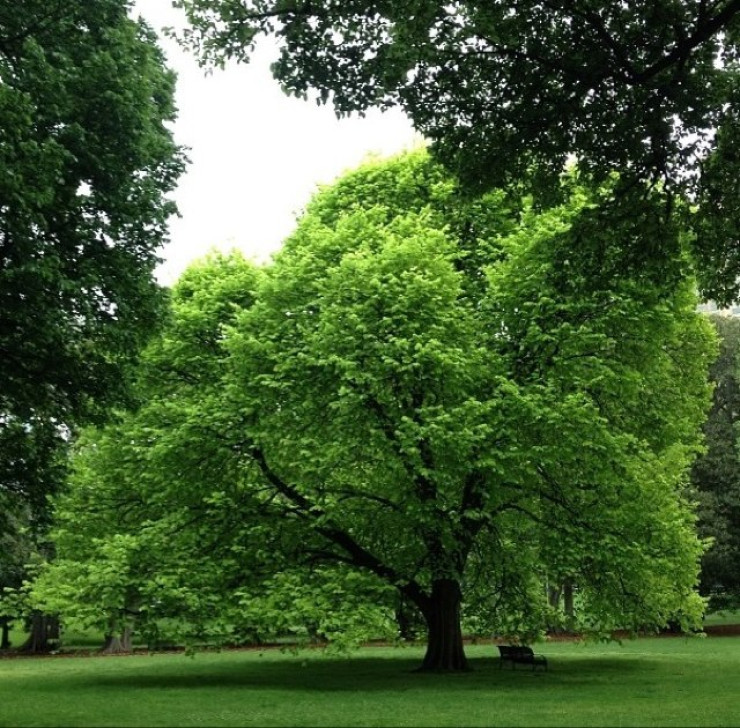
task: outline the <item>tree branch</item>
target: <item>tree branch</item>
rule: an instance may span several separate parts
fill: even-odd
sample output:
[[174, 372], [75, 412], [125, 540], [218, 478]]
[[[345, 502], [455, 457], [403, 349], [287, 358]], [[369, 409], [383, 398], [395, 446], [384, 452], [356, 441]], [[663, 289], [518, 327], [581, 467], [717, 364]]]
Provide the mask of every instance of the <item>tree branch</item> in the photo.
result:
[[676, 44], [672, 51], [651, 66], [634, 75], [631, 80], [632, 85], [643, 85], [662, 72], [672, 66], [681, 64], [686, 61], [692, 51], [717, 33], [730, 22], [734, 16], [740, 13], [740, 0], [731, 0], [719, 13], [705, 21], [703, 25], [699, 22], [694, 33], [683, 41]]
[[261, 448], [253, 447], [251, 453], [263, 474], [278, 492], [301, 509], [306, 517], [319, 522], [313, 523], [313, 529], [325, 538], [345, 551], [349, 558], [346, 562], [356, 567], [368, 570], [398, 589], [423, 611], [428, 610], [429, 598], [416, 581], [407, 579], [359, 544], [345, 531], [334, 524], [322, 508], [314, 504], [294, 487], [284, 482], [270, 467]]

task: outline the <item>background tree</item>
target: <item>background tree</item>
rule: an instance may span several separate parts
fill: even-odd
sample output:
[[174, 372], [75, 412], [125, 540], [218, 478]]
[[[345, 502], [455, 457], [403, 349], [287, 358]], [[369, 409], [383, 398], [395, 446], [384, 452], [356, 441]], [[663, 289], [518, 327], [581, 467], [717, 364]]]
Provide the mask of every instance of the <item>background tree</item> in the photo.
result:
[[[635, 217], [614, 219], [607, 204], [610, 188], [588, 191], [571, 176], [564, 204], [543, 212], [498, 190], [471, 200], [442, 168], [421, 152], [368, 165], [318, 194], [273, 264], [240, 289], [198, 284], [190, 275], [175, 298], [174, 321], [197, 321], [216, 291], [254, 291], [247, 297], [214, 308], [229, 315], [207, 338], [217, 349], [189, 346], [179, 325], [165, 337], [166, 369], [146, 375], [145, 403], [129, 420], [92, 437], [76, 459], [75, 489], [60, 504], [59, 559], [34, 587], [38, 601], [89, 614], [136, 608], [137, 618], [177, 616], [191, 625], [182, 631], [259, 630], [265, 619], [307, 624], [323, 613], [329, 635], [359, 626], [381, 630], [393, 617], [393, 588], [423, 616], [429, 634], [424, 669], [464, 670], [461, 618], [474, 619], [479, 628], [532, 637], [551, 617], [543, 584], [573, 579], [579, 586], [581, 628], [597, 632], [698, 620], [703, 606], [694, 593], [700, 547], [682, 489], [709, 396], [705, 370], [714, 350], [711, 326], [697, 312], [677, 226], [665, 225], [663, 201], [656, 193], [634, 195]], [[120, 509], [107, 507], [106, 522], [76, 505], [81, 497], [91, 503], [110, 491], [125, 494], [135, 514], [127, 526]], [[103, 573], [132, 579], [135, 595], [113, 589], [113, 603], [100, 594]], [[665, 252], [660, 259], [642, 260], [646, 240]], [[210, 367], [206, 381], [197, 376], [200, 358]], [[214, 383], [212, 363], [223, 369], [222, 379]]]
[[[31, 542], [27, 535], [29, 516], [29, 509], [14, 501], [7, 493], [3, 492], [0, 496], [0, 548], [4, 557], [0, 561], [0, 586], [18, 589], [26, 575], [26, 565], [31, 561], [32, 555], [29, 548]], [[0, 649], [7, 649], [11, 647], [10, 636], [10, 628], [16, 615], [13, 610], [0, 606]]]
[[[738, 131], [738, 51], [740, 4], [737, 0], [660, 0], [649, 3], [604, 3], [597, 0], [454, 1], [382, 0], [378, 2], [294, 0], [177, 0], [192, 24], [183, 36], [205, 62], [247, 61], [260, 35], [275, 36], [281, 53], [272, 71], [285, 91], [302, 97], [312, 92], [342, 115], [376, 106], [401, 106], [419, 131], [431, 140], [437, 156], [474, 188], [488, 188], [534, 176], [538, 188], [554, 192], [567, 155], [576, 155], [581, 169], [600, 181], [617, 170], [625, 182], [662, 180], [671, 188], [692, 183], [702, 205], [694, 249], [707, 270], [701, 281], [707, 294], [727, 301], [738, 293], [737, 186], [738, 164], [733, 150]], [[706, 164], [709, 150], [714, 162]]]
[[153, 278], [158, 248], [166, 239], [166, 222], [175, 209], [167, 198], [184, 166], [167, 124], [174, 119], [173, 94], [174, 80], [149, 28], [127, 16], [130, 3], [120, 0], [53, 2], [30, 0], [21, 4], [4, 2], [0, 8], [0, 207], [0, 486], [5, 504], [16, 511], [10, 522], [19, 523], [30, 506], [31, 525], [43, 523], [47, 495], [60, 482], [60, 457], [75, 426], [99, 419], [109, 405], [124, 398], [127, 369], [157, 321], [163, 297]]
[[[38, 416], [28, 421], [9, 420], [4, 423], [0, 461], [0, 472], [3, 476], [0, 489], [0, 589], [18, 590], [27, 576], [27, 568], [38, 556], [38, 551], [48, 551], [49, 543], [45, 537], [52, 519], [47, 496], [62, 486], [67, 473], [68, 429], [53, 420], [47, 422]], [[32, 651], [46, 651], [52, 647], [52, 640], [58, 638], [58, 624], [52, 616], [50, 620], [39, 614], [33, 614], [31, 621], [31, 634], [23, 648]], [[10, 622], [20, 614], [11, 608], [2, 618], [3, 628], [3, 648], [10, 647], [8, 634]]]
[[710, 605], [713, 609], [735, 607], [740, 601], [740, 452], [738, 446], [738, 421], [740, 417], [740, 319], [714, 314], [711, 319], [720, 337], [720, 356], [710, 369], [710, 376], [715, 385], [712, 407], [704, 428], [707, 451], [695, 463], [692, 470], [692, 482], [698, 493], [699, 503], [699, 533], [712, 539], [712, 545], [702, 557], [701, 592], [711, 598]]

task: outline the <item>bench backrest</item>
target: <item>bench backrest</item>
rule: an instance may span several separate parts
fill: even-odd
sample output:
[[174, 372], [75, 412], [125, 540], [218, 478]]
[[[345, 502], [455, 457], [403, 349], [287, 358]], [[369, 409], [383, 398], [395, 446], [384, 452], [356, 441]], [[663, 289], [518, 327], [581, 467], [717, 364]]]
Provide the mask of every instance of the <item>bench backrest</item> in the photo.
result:
[[529, 647], [525, 646], [497, 645], [500, 652], [500, 656], [504, 659], [532, 659], [534, 656], [533, 650]]

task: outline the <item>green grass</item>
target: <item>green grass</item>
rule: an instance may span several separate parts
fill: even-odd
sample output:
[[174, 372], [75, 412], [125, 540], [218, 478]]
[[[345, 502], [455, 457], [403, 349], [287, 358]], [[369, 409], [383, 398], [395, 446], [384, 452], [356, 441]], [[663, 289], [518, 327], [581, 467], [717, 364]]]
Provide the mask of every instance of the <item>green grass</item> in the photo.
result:
[[442, 675], [413, 673], [422, 655], [421, 648], [368, 648], [344, 657], [329, 656], [319, 651], [306, 651], [294, 656], [277, 651], [206, 653], [190, 658], [180, 655], [85, 657], [13, 658], [0, 661], [0, 726], [306, 726], [732, 726], [740, 720], [740, 638], [667, 638], [639, 639], [620, 645], [541, 644], [536, 649], [550, 660], [550, 672], [498, 669], [495, 646], [481, 645], [467, 648], [474, 671], [466, 674]]
[[733, 625], [740, 624], [740, 611], [736, 610], [726, 610], [707, 614], [703, 624], [707, 625]]

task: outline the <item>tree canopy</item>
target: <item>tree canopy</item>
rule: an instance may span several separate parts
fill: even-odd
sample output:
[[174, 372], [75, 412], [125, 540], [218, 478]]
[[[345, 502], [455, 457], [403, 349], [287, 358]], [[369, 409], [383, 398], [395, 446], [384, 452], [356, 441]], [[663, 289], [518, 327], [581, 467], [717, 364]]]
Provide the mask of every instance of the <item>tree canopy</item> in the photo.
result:
[[484, 189], [533, 177], [542, 189], [554, 190], [568, 155], [576, 155], [581, 169], [600, 181], [616, 170], [626, 179], [661, 180], [671, 188], [688, 186], [701, 211], [694, 220], [695, 252], [707, 273], [700, 279], [706, 293], [724, 301], [736, 295], [740, 266], [738, 255], [738, 164], [734, 151], [738, 134], [738, 44], [740, 28], [740, 3], [736, 0], [659, 0], [649, 3], [617, 3], [526, 0], [514, 3], [501, 0], [440, 2], [425, 0], [382, 0], [370, 4], [353, 0], [179, 0], [191, 23], [183, 39], [198, 51], [204, 62], [247, 61], [260, 35], [274, 36], [281, 51], [272, 73], [287, 92], [332, 103], [340, 115], [373, 107], [401, 106], [418, 130], [431, 140], [436, 155], [472, 187]]
[[735, 607], [740, 601], [740, 452], [738, 448], [740, 409], [740, 318], [714, 314], [711, 319], [720, 337], [720, 355], [710, 369], [710, 377], [715, 386], [712, 405], [704, 430], [707, 450], [692, 467], [692, 482], [697, 491], [699, 506], [699, 532], [703, 537], [712, 539], [711, 546], [702, 557], [701, 584], [702, 593], [709, 597], [711, 606], [716, 609]]
[[0, 8], [0, 356], [0, 501], [7, 512], [3, 520], [3, 538], [14, 540], [45, 524], [46, 496], [61, 482], [64, 471], [63, 452], [75, 426], [98, 419], [112, 403], [123, 401], [128, 368], [156, 325], [164, 300], [153, 278], [158, 248], [167, 240], [167, 218], [176, 211], [168, 197], [184, 167], [184, 157], [172, 139], [174, 76], [166, 67], [154, 33], [142, 22], [129, 18], [130, 3], [124, 0], [68, 1], [27, 0], [22, 3], [4, 2]]
[[166, 68], [152, 30], [127, 16], [128, 3], [117, 0], [94, 2], [7, 2], [0, 12], [0, 163], [5, 171], [0, 186], [0, 297], [0, 347], [1, 413], [25, 419], [41, 413], [63, 420], [66, 415], [86, 416], [111, 393], [117, 391], [121, 379], [120, 362], [136, 350], [154, 321], [159, 298], [152, 276], [158, 247], [166, 240], [166, 223], [175, 206], [166, 199], [183, 168], [183, 158], [172, 139], [174, 75]]
[[[471, 199], [437, 163], [420, 151], [383, 163], [369, 163], [318, 194], [272, 265], [260, 270], [233, 259], [218, 258], [190, 269], [174, 292], [171, 322], [143, 358], [141, 407], [101, 432], [91, 432], [79, 446], [70, 493], [58, 501], [57, 560], [35, 585], [36, 600], [84, 621], [136, 619], [145, 630], [177, 617], [180, 630], [194, 636], [318, 629], [326, 635], [388, 629], [396, 595], [415, 606], [428, 627], [427, 669], [464, 669], [461, 619], [473, 629], [532, 636], [552, 620], [545, 585], [571, 579], [579, 589], [579, 628], [597, 633], [698, 620], [702, 605], [694, 591], [701, 548], [683, 488], [710, 393], [705, 372], [715, 347], [712, 328], [697, 312], [678, 226], [666, 224], [662, 197], [644, 190], [632, 200], [638, 216], [614, 219], [607, 188], [583, 187], [574, 172], [568, 179], [564, 203], [543, 212], [501, 190]], [[646, 240], [664, 253], [643, 261]]]

